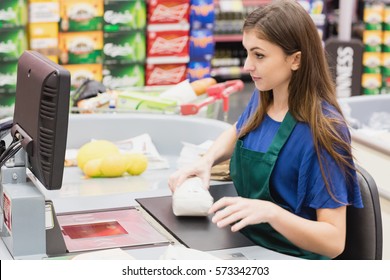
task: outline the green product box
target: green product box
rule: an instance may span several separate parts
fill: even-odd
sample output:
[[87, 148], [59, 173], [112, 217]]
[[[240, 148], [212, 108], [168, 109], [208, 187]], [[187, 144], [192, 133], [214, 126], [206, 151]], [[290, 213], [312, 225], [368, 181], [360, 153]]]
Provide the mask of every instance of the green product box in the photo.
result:
[[384, 53], [389, 53], [390, 51], [390, 31], [383, 31], [383, 38], [382, 42], [383, 40], [382, 51]]
[[[5, 106], [5, 108], [13, 106], [15, 102], [15, 94], [6, 94], [0, 93], [0, 108], [2, 111]], [[3, 117], [3, 111], [0, 115], [0, 117]]]
[[17, 68], [17, 61], [13, 61], [15, 62], [4, 62], [0, 63], [0, 94], [13, 95], [16, 93]]
[[125, 1], [111, 0], [105, 0], [104, 7], [103, 28], [105, 32], [112, 32], [125, 31], [137, 29], [146, 29], [146, 4], [145, 0], [129, 0]]
[[375, 88], [371, 89], [367, 88], [363, 88], [363, 94], [366, 95], [377, 95], [381, 94], [381, 89], [379, 88]]
[[380, 94], [382, 85], [382, 75], [379, 73], [363, 73], [362, 76], [362, 80], [361, 82], [363, 94], [368, 95], [373, 95]]
[[103, 27], [103, 15], [104, 11], [103, 4], [103, 0], [67, 0], [65, 1], [61, 1], [60, 12], [61, 13], [60, 20], [60, 31], [101, 31]]
[[4, 94], [0, 93], [0, 118], [12, 117], [14, 112], [15, 96], [15, 94]]
[[71, 91], [72, 91], [80, 87], [86, 79], [93, 80], [100, 82], [102, 81], [102, 64], [98, 63], [100, 64], [71, 64], [63, 65], [64, 68], [69, 71], [71, 78]]
[[366, 1], [366, 3], [364, 3], [363, 16], [363, 20], [365, 24], [365, 29], [368, 30], [382, 30], [382, 24], [384, 21], [384, 11], [385, 5], [382, 3], [377, 2], [377, 3], [373, 2], [373, 3]]
[[390, 67], [383, 66], [382, 69], [382, 73], [381, 71], [382, 75], [384, 75], [386, 77], [390, 77]]
[[378, 67], [372, 67], [364, 66], [363, 69], [363, 73], [378, 74], [379, 74], [383, 71], [382, 70], [380, 66]]
[[383, 30], [389, 31], [390, 29], [390, 6], [386, 5], [384, 9], [384, 15]]
[[1, 113], [0, 114], [0, 118], [7, 116], [12, 116], [13, 110], [13, 106], [15, 102], [16, 87], [17, 73], [17, 61], [12, 62], [4, 62], [0, 63], [0, 109]]
[[0, 30], [0, 62], [9, 61], [13, 61], [17, 60], [20, 56], [27, 48], [27, 37], [25, 29], [26, 28], [20, 27], [14, 28], [4, 29]]
[[103, 70], [103, 84], [108, 88], [113, 89], [117, 89], [133, 87], [143, 87], [145, 84], [145, 72], [143, 64], [131, 64], [127, 65], [104, 65]]
[[364, 30], [363, 33], [363, 38], [364, 50], [367, 52], [382, 52], [383, 35], [383, 31], [379, 30]]
[[146, 58], [146, 40], [144, 31], [134, 31], [132, 32], [126, 32], [104, 33], [104, 39], [103, 54], [104, 64], [127, 64], [132, 63], [139, 62], [143, 63]]
[[375, 30], [379, 31], [383, 30], [383, 24], [381, 22], [377, 23], [367, 23], [367, 22], [363, 25], [365, 25], [365, 30]]
[[26, 26], [28, 19], [27, 4], [27, 0], [0, 0], [0, 28], [7, 28], [21, 26]]
[[88, 31], [86, 32], [64, 32], [60, 33], [59, 38], [59, 47], [60, 53], [59, 58], [60, 64], [89, 64], [102, 63], [103, 59], [103, 31]]

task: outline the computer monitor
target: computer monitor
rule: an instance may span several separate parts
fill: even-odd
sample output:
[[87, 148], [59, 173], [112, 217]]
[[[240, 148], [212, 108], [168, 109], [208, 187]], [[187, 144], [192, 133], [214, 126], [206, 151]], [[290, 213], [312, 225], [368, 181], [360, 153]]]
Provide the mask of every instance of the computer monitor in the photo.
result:
[[43, 185], [46, 189], [51, 190], [61, 189], [62, 184], [68, 125], [70, 90], [70, 73], [62, 67], [36, 51], [25, 51], [19, 59], [18, 63], [16, 93], [13, 121], [13, 125], [11, 129], [12, 138], [21, 140], [21, 145], [27, 154], [26, 166]]

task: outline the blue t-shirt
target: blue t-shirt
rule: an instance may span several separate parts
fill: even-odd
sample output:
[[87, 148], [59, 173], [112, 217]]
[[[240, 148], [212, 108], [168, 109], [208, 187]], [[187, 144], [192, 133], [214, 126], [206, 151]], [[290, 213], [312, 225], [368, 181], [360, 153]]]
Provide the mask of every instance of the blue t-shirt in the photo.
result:
[[[283, 207], [300, 216], [312, 220], [316, 220], [316, 209], [323, 208], [336, 208], [346, 204], [361, 208], [363, 205], [355, 171], [351, 170], [353, 176], [353, 180], [348, 180], [333, 158], [325, 151], [323, 153], [326, 160], [328, 173], [327, 177], [336, 200], [329, 194], [322, 176], [310, 128], [308, 123], [298, 122], [297, 123], [290, 136], [280, 152], [270, 179], [270, 188], [271, 194], [274, 200]], [[259, 152], [266, 152], [278, 130], [281, 122], [276, 121], [266, 115], [261, 124], [255, 129], [243, 137], [243, 146], [247, 149]], [[237, 123], [237, 130], [238, 132], [248, 119], [256, 110], [259, 100], [259, 92], [256, 90], [253, 94], [245, 110], [240, 117]], [[324, 113], [326, 115], [332, 114], [332, 117], [341, 117], [335, 108], [326, 103], [323, 107], [325, 108]], [[338, 128], [346, 141], [351, 141], [349, 131], [347, 126], [342, 126]]]

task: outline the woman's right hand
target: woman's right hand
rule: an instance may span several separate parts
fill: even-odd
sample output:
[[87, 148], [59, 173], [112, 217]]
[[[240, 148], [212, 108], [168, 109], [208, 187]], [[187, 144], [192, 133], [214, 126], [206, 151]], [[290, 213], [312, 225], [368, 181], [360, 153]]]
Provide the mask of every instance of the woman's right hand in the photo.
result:
[[212, 166], [230, 158], [233, 152], [234, 148], [237, 138], [236, 128], [236, 124], [234, 124], [225, 131], [217, 138], [209, 149], [202, 157], [197, 160], [191, 165], [187, 167], [184, 167], [178, 170], [171, 175], [168, 180], [168, 185], [172, 192], [179, 186], [188, 178], [196, 176], [201, 178], [205, 189], [209, 188], [210, 179]]
[[204, 189], [208, 189], [209, 187], [210, 176], [212, 165], [213, 164], [211, 160], [207, 159], [207, 157], [202, 157], [196, 161], [191, 165], [181, 168], [176, 171], [169, 177], [168, 182], [169, 187], [173, 193], [178, 186], [179, 186], [187, 179], [191, 177], [198, 177], [202, 180]]

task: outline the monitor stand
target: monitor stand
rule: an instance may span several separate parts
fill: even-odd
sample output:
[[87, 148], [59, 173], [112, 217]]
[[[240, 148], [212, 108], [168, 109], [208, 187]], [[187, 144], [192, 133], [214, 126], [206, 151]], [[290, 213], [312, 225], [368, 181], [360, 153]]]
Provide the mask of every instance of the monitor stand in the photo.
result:
[[33, 257], [39, 259], [52, 255], [60, 255], [66, 253], [66, 248], [62, 234], [55, 213], [52, 201], [46, 201], [44, 196], [40, 190], [26, 175], [26, 156], [25, 152], [22, 148], [14, 157], [14, 164], [10, 167], [4, 166], [1, 168], [0, 195], [0, 236], [14, 259], [21, 259], [26, 256]]

